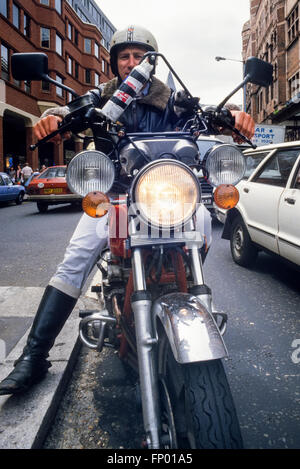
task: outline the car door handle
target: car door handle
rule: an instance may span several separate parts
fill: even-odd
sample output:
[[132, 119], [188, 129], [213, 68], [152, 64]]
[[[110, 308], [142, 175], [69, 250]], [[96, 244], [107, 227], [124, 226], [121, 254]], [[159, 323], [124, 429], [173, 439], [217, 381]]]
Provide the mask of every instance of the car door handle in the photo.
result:
[[245, 188], [247, 187], [243, 188], [243, 190], [245, 193], [249, 193], [249, 188]]
[[288, 198], [288, 197], [283, 200], [285, 201], [289, 204], [294, 205], [295, 203], [295, 199], [291, 198]]

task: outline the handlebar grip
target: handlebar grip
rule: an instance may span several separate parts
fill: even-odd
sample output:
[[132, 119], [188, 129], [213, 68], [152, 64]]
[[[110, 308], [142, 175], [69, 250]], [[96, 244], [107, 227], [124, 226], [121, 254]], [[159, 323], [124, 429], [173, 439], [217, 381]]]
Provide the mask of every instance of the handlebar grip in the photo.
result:
[[70, 124], [68, 123], [64, 123], [64, 121], [62, 121], [58, 123], [58, 129], [52, 132], [42, 139], [40, 140], [35, 144], [29, 146], [29, 149], [32, 151], [39, 147], [48, 141], [59, 133], [61, 133], [64, 131], [68, 131], [70, 126]]

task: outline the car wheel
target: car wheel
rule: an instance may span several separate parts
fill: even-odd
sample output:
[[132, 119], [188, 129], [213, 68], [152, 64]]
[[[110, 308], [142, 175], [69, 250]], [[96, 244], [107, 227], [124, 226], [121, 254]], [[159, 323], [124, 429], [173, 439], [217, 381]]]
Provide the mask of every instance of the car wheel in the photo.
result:
[[258, 250], [252, 242], [249, 235], [248, 231], [241, 217], [236, 217], [232, 224], [230, 236], [230, 243], [232, 258], [237, 264], [245, 267], [249, 267], [253, 266], [257, 258]]
[[41, 202], [37, 202], [37, 207], [39, 212], [42, 213], [46, 213], [48, 209], [48, 204]]
[[22, 204], [24, 196], [24, 193], [22, 192], [20, 192], [17, 197], [15, 201], [17, 205], [18, 205]]

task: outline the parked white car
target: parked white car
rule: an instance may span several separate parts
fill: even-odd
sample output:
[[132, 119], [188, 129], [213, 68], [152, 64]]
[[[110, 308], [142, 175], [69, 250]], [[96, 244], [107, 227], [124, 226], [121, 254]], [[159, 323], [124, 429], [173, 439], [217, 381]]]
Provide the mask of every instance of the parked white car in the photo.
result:
[[244, 179], [237, 184], [240, 196], [240, 200], [235, 208], [227, 211], [217, 209], [217, 218], [225, 224], [222, 237], [229, 240], [233, 259], [239, 265], [249, 267], [254, 264], [259, 251], [263, 250], [277, 255], [291, 262], [296, 266], [300, 266], [300, 141], [270, 145], [244, 151], [247, 167]]

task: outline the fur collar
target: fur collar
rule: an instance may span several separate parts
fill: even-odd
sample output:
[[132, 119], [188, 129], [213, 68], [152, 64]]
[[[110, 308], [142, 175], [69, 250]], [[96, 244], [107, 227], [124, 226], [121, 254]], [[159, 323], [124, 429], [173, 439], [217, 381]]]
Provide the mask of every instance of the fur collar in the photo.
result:
[[[138, 100], [139, 103], [151, 105], [161, 111], [163, 111], [166, 109], [171, 93], [170, 88], [158, 79], [153, 76], [151, 81], [148, 95], [144, 96]], [[105, 84], [101, 86], [101, 96], [106, 102], [114, 93], [118, 87], [118, 78], [114, 78]]]

